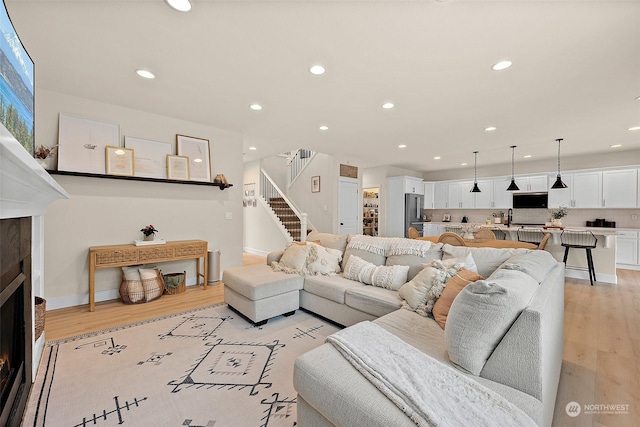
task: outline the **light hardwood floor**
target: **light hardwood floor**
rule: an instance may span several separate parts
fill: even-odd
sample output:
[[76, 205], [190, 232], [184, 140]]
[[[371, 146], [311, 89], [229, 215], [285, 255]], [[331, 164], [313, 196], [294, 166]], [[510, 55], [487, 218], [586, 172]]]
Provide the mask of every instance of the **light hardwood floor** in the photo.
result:
[[[586, 280], [565, 279], [565, 342], [563, 364], [553, 425], [560, 427], [568, 426], [619, 427], [640, 426], [640, 339], [640, 271], [618, 270], [618, 285], [597, 283], [592, 288]], [[95, 312], [89, 312], [87, 306], [74, 307], [47, 312], [45, 331], [47, 340], [54, 340], [198, 307], [223, 302], [222, 284], [218, 283], [203, 291], [202, 287], [190, 287], [182, 294], [166, 296], [149, 304], [125, 305], [118, 301], [99, 303]], [[582, 405], [628, 405], [628, 414], [581, 414], [573, 419], [565, 413], [566, 404], [574, 401]], [[245, 265], [265, 262], [263, 257], [245, 254], [243, 260]]]

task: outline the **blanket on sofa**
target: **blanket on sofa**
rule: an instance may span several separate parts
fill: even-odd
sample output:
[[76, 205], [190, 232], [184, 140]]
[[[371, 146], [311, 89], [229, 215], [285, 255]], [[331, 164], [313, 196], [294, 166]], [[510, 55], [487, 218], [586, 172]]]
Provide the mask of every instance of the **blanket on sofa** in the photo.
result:
[[382, 237], [362, 235], [352, 235], [346, 248], [358, 249], [385, 256], [400, 255], [411, 255], [424, 256], [434, 243], [429, 241], [401, 238]]
[[327, 339], [345, 358], [419, 426], [429, 427], [470, 425], [479, 426], [536, 426], [535, 422], [520, 409], [496, 393], [452, 368], [439, 362], [377, 325], [370, 322], [362, 322], [331, 335]]

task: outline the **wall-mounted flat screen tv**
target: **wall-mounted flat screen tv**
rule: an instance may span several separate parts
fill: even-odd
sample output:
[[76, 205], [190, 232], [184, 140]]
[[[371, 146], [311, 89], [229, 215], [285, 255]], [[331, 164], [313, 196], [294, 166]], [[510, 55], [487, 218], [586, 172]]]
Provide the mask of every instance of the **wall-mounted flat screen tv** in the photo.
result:
[[24, 48], [12, 24], [3, 1], [0, 13], [0, 122], [33, 157], [34, 151], [34, 64]]

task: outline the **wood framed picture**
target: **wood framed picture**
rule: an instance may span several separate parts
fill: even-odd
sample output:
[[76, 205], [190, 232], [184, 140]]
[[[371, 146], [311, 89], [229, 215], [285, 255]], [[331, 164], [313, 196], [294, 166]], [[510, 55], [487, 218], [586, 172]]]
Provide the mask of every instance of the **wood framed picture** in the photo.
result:
[[182, 135], [177, 134], [176, 137], [177, 148], [176, 155], [185, 156], [189, 158], [189, 172], [190, 176], [189, 180], [196, 181], [211, 182], [210, 149], [209, 140]]
[[134, 149], [135, 176], [163, 179], [167, 179], [167, 168], [166, 155], [173, 155], [173, 144], [168, 142], [163, 142], [134, 137], [128, 136], [124, 136], [125, 147]]
[[167, 178], [173, 180], [189, 180], [190, 176], [189, 157], [185, 156], [173, 155], [166, 155], [166, 162]]
[[314, 193], [320, 192], [320, 176], [312, 176], [311, 179], [311, 192]]
[[107, 175], [134, 176], [134, 149], [114, 146], [106, 146], [105, 151], [106, 163], [105, 167]]
[[61, 113], [59, 117], [58, 156], [58, 170], [64, 171], [100, 174], [105, 174], [106, 157], [106, 146], [120, 146], [120, 125]]

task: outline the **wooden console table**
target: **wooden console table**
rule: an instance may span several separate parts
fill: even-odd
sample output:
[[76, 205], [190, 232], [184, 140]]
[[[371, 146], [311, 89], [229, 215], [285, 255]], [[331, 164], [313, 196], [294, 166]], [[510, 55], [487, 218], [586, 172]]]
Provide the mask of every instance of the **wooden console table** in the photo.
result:
[[[187, 240], [185, 241], [171, 241], [164, 244], [138, 246], [131, 244], [89, 247], [90, 264], [89, 273], [89, 299], [90, 311], [95, 311], [95, 269], [101, 269], [181, 260], [196, 259], [197, 282], [203, 276], [203, 287], [207, 290], [208, 272], [208, 242], [200, 240]], [[204, 266], [203, 273], [200, 273], [200, 258], [204, 258]]]

